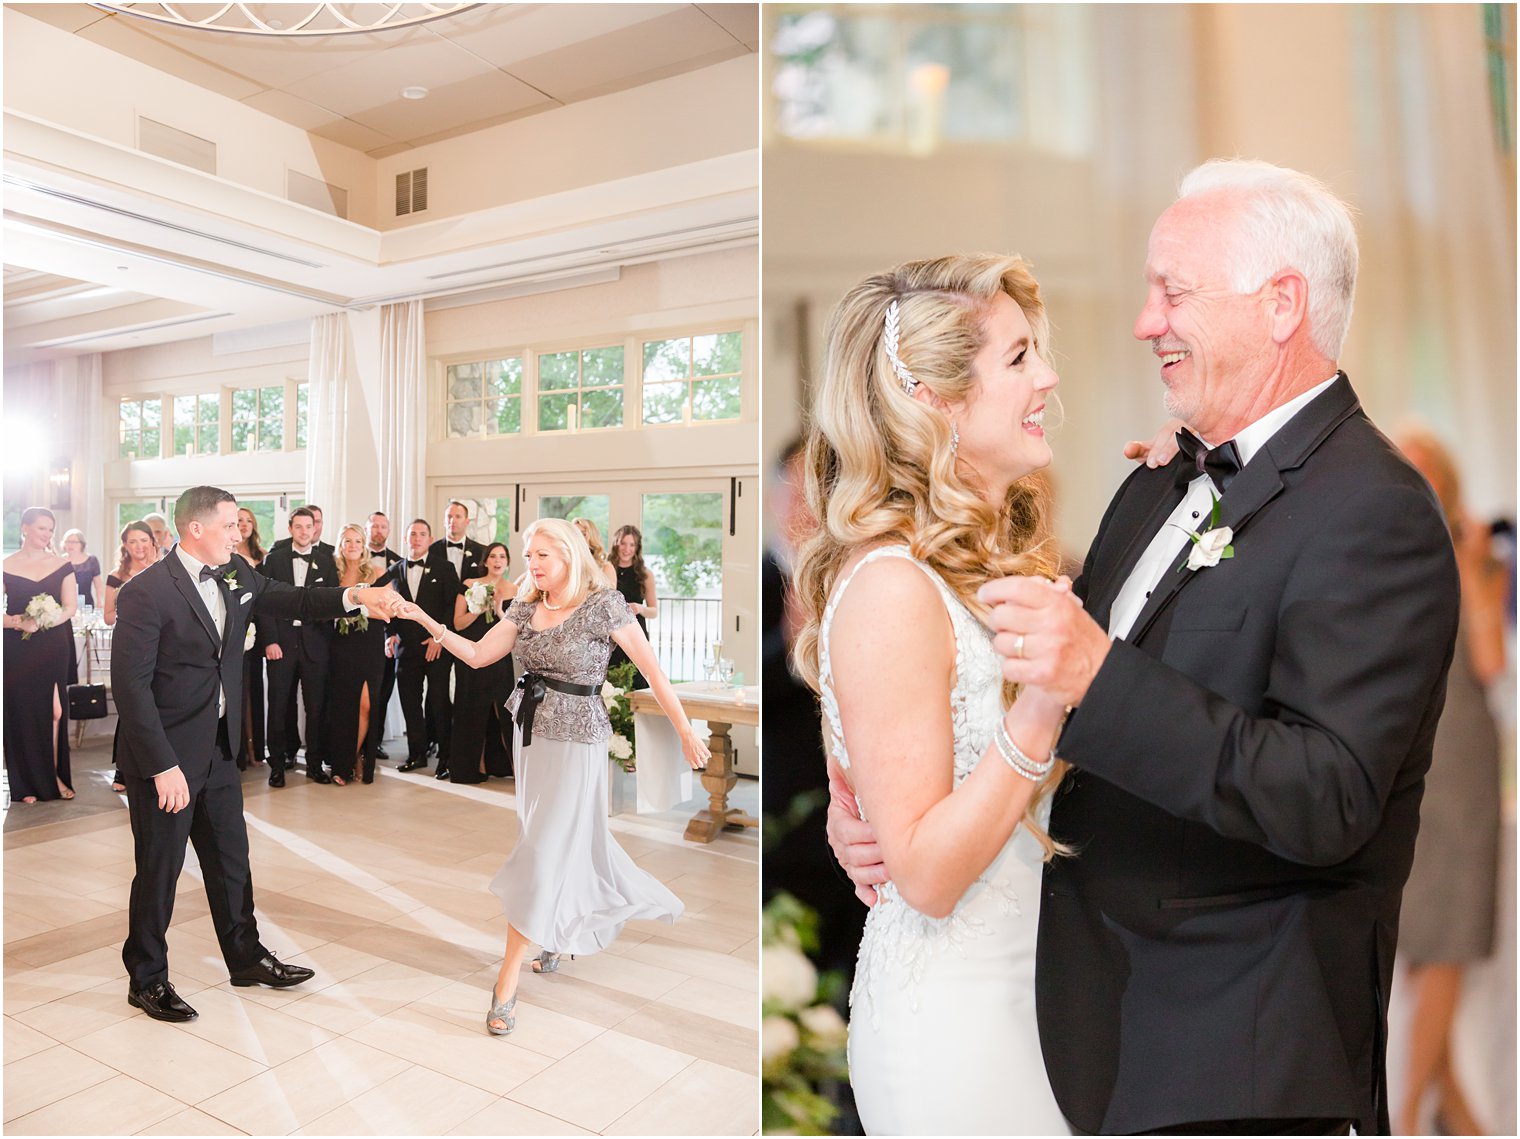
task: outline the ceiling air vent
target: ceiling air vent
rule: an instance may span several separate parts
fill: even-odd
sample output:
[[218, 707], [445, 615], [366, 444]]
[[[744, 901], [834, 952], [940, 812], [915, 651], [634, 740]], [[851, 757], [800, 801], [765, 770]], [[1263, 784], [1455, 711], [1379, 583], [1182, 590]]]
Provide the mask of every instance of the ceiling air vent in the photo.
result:
[[396, 215], [401, 216], [426, 211], [428, 204], [428, 172], [425, 167], [417, 170], [401, 173], [396, 176]]
[[215, 143], [143, 116], [138, 116], [138, 148], [147, 153], [214, 175], [217, 163], [217, 149]]
[[348, 218], [348, 192], [343, 188], [292, 170], [287, 172], [287, 196], [290, 201], [342, 218]]

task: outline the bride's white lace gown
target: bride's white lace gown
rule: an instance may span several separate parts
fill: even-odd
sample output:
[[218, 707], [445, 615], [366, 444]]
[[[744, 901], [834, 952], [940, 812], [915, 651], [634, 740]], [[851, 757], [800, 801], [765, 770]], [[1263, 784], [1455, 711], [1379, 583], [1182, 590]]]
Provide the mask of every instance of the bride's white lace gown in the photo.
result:
[[[1044, 1067], [1035, 1014], [1035, 952], [1042, 865], [1040, 845], [1020, 826], [984, 873], [969, 888], [946, 919], [932, 919], [907, 906], [891, 883], [883, 886], [863, 932], [851, 999], [849, 1054], [851, 1080], [862, 1124], [870, 1134], [1069, 1134], [1070, 1129], [1057, 1106]], [[832, 684], [828, 642], [834, 610], [857, 572], [878, 559], [895, 556], [914, 562], [934, 582], [947, 606], [956, 644], [955, 682], [951, 692], [956, 787], [981, 760], [1000, 718], [1000, 666], [989, 633], [929, 566], [915, 560], [905, 546], [886, 546], [869, 552], [835, 589], [820, 624], [820, 689], [831, 753], [848, 769], [848, 754]]]

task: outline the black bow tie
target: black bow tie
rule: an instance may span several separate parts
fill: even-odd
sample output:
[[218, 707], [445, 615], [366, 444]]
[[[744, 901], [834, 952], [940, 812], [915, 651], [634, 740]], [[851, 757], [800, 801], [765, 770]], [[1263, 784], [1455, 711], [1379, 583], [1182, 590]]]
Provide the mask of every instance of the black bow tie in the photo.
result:
[[1188, 431], [1180, 430], [1175, 434], [1179, 449], [1187, 461], [1178, 465], [1178, 482], [1185, 484], [1190, 482], [1200, 474], [1207, 474], [1221, 495], [1226, 492], [1229, 484], [1242, 468], [1239, 453], [1233, 441], [1228, 441], [1211, 450], [1203, 441]]
[[292, 551], [293, 558], [303, 560], [309, 563], [312, 561], [312, 551], [304, 554], [298, 552]]
[[203, 565], [199, 572], [198, 581], [203, 582], [209, 579], [213, 579], [219, 582], [223, 581], [227, 566], [221, 566], [215, 567], [208, 565]]
[[408, 569], [415, 567], [421, 567], [425, 565], [426, 559], [418, 559], [414, 560], [408, 559], [406, 563]]
[[465, 547], [465, 543], [461, 541], [462, 542], [446, 541], [446, 548], [451, 549], [459, 549], [463, 550]]

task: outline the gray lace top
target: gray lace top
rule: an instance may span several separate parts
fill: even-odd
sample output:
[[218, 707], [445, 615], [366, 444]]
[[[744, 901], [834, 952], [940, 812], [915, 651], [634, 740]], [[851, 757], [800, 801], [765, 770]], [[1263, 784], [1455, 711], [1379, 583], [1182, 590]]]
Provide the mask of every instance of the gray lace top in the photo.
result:
[[[531, 621], [539, 603], [513, 601], [505, 616], [519, 627], [519, 636], [512, 655], [521, 672], [534, 672], [558, 681], [599, 686], [604, 682], [612, 646], [610, 633], [634, 620], [622, 595], [614, 589], [604, 588], [591, 593], [562, 623], [544, 630], [534, 629]], [[580, 696], [549, 689], [533, 720], [533, 736], [583, 743], [598, 743], [610, 737], [612, 728], [600, 695]], [[506, 706], [515, 715], [523, 693], [516, 689]]]

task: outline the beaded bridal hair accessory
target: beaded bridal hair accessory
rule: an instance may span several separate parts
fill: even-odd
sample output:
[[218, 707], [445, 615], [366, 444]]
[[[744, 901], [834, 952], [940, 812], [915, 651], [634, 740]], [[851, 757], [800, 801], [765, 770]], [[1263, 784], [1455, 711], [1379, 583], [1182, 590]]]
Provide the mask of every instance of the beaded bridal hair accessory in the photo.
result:
[[900, 321], [898, 300], [894, 299], [889, 306], [884, 322], [883, 343], [894, 372], [901, 384], [905, 393], [911, 396], [918, 382], [911, 374], [898, 355], [899, 343]]

